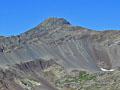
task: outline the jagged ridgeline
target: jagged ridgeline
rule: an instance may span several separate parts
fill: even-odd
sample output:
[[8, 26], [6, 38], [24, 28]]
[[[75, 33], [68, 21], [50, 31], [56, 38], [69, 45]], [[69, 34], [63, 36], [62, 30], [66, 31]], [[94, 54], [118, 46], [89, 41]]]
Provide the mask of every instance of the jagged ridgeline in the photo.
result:
[[[33, 90], [40, 90], [39, 87], [42, 83], [43, 85], [41, 90], [56, 90], [58, 89], [62, 90], [62, 88], [66, 82], [62, 83], [59, 88], [55, 88], [58, 81], [61, 83], [61, 80], [64, 80], [63, 76], [67, 79], [69, 79], [66, 72], [70, 72], [73, 70], [83, 70], [91, 72], [98, 72], [102, 70], [109, 70], [119, 68], [120, 64], [120, 31], [111, 30], [105, 31], [97, 31], [85, 28], [85, 27], [78, 26], [74, 26], [69, 22], [66, 20], [62, 18], [50, 18], [28, 31], [16, 36], [7, 37], [3, 36], [0, 37], [0, 65], [2, 74], [1, 75], [5, 74], [7, 69], [8, 72], [14, 77], [9, 78], [8, 79], [9, 75], [3, 79], [1, 77], [1, 84], [4, 89], [0, 89], [1, 90], [20, 90], [24, 89]], [[84, 75], [80, 77], [80, 83], [81, 81], [82, 80], [90, 80], [93, 78], [95, 79], [94, 75], [89, 75], [85, 73], [85, 78]], [[10, 78], [13, 82], [13, 84], [10, 84]], [[70, 90], [79, 90], [77, 89], [67, 89]], [[80, 84], [78, 79], [76, 82]], [[37, 88], [33, 89], [34, 85]], [[47, 77], [48, 81], [45, 81]], [[52, 82], [52, 86], [51, 84], [50, 82]], [[48, 87], [45, 89], [43, 88]]]

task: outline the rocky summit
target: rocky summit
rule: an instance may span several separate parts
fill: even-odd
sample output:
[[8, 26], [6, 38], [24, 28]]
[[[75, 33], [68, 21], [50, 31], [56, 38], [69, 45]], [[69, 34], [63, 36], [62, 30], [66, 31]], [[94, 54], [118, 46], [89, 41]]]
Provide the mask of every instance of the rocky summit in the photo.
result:
[[120, 73], [120, 31], [118, 30], [97, 31], [83, 27], [79, 26], [74, 26], [66, 20], [62, 18], [50, 18], [28, 31], [16, 36], [4, 37], [6, 36], [0, 36], [0, 90], [120, 90], [120, 79], [119, 81]]

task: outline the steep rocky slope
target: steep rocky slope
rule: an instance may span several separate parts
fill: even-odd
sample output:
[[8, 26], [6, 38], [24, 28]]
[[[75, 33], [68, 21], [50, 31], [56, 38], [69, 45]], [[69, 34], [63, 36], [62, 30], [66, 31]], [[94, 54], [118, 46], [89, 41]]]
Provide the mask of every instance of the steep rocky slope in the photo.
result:
[[107, 31], [96, 31], [82, 27], [78, 26], [73, 26], [66, 20], [62, 18], [49, 18], [34, 28], [26, 32], [16, 36], [7, 37], [1, 36], [0, 39], [0, 55], [1, 79], [1, 88], [0, 90], [20, 90], [24, 89], [39, 90], [52, 90], [57, 90], [56, 85], [56, 80], [62, 79], [61, 74], [61, 72], [63, 76], [69, 75], [67, 74], [71, 72], [74, 70], [92, 72], [94, 73], [101, 72], [101, 68], [109, 70], [112, 69], [118, 69], [120, 66], [120, 31], [115, 31], [111, 30]]

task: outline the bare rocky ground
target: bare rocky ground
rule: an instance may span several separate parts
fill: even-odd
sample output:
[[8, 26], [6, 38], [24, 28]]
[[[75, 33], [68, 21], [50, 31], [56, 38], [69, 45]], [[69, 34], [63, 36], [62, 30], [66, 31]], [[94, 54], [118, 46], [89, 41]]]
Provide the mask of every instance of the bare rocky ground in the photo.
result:
[[105, 72], [101, 71], [97, 72], [93, 72], [78, 70], [72, 70], [71, 72], [67, 72], [62, 66], [54, 62], [54, 60], [47, 61], [39, 60], [35, 60], [37, 61], [32, 61], [24, 63], [18, 64], [13, 65], [15, 66], [8, 66], [8, 68], [6, 69], [1, 69], [0, 74], [0, 90], [120, 90], [120, 72], [118, 68], [117, 70], [110, 72]]
[[120, 31], [111, 30], [105, 31], [97, 31], [78, 26], [72, 26], [69, 22], [62, 18], [49, 18], [34, 28], [26, 32], [19, 35], [15, 36], [8, 37], [0, 36], [0, 90], [120, 90], [120, 83], [119, 79], [120, 73], [119, 69], [120, 65]]

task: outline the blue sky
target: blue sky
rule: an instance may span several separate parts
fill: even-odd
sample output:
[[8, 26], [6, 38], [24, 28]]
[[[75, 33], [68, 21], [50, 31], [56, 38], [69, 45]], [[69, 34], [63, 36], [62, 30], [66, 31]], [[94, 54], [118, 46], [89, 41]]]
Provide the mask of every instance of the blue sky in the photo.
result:
[[85, 27], [98, 30], [113, 29], [115, 29], [120, 30], [120, 0], [0, 0], [0, 35], [16, 35], [20, 33], [24, 32], [34, 27], [44, 20], [50, 17], [59, 17], [64, 18], [71, 22], [74, 25], [84, 26]]

